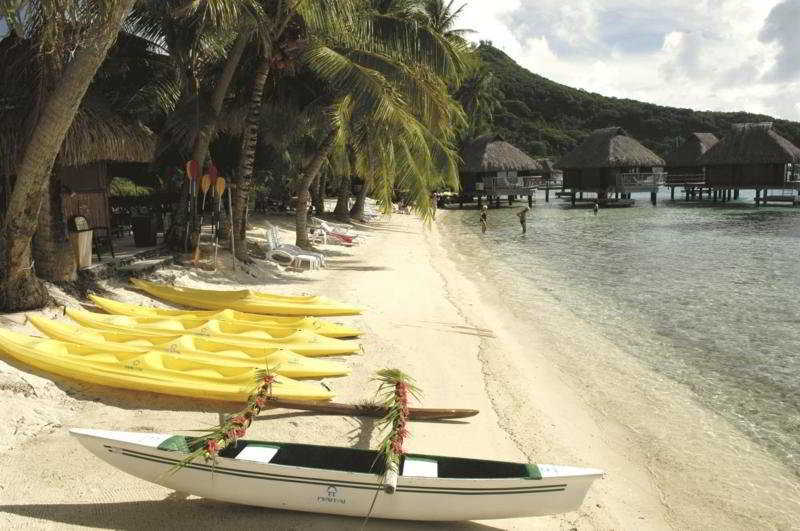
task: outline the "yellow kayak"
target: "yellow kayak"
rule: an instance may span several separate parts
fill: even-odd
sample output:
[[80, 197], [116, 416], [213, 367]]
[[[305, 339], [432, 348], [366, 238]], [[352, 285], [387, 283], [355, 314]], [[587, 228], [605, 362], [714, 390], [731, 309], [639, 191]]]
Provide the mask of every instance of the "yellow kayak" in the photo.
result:
[[[94, 348], [46, 338], [33, 337], [0, 329], [0, 349], [16, 359], [39, 369], [83, 382], [127, 389], [190, 397], [232, 401], [245, 401], [257, 384], [256, 370], [252, 368], [224, 367], [187, 360], [178, 355], [160, 351], [150, 351], [145, 353], [110, 351], [101, 351]], [[319, 385], [298, 382], [277, 374], [273, 390], [275, 396], [308, 400], [329, 400], [335, 395]]]
[[359, 350], [358, 342], [325, 337], [312, 332], [299, 330], [282, 337], [275, 337], [265, 331], [249, 325], [215, 320], [208, 320], [201, 326], [188, 327], [178, 319], [137, 317], [102, 314], [70, 308], [65, 313], [75, 321], [90, 328], [111, 330], [130, 333], [132, 339], [171, 338], [186, 334], [210, 337], [225, 341], [230, 349], [240, 350], [244, 347], [262, 348], [261, 355], [264, 348], [285, 348], [302, 355], [318, 356], [323, 355], [337, 355], [353, 353]]
[[236, 367], [261, 368], [269, 367], [272, 372], [292, 378], [315, 378], [347, 375], [351, 370], [343, 363], [306, 357], [282, 348], [253, 350], [252, 355], [238, 350], [230, 350], [229, 346], [209, 338], [187, 335], [166, 339], [130, 339], [129, 335], [107, 330], [96, 330], [68, 322], [51, 320], [31, 313], [27, 318], [34, 326], [48, 337], [102, 350], [110, 350], [133, 353], [143, 353], [152, 350], [158, 350], [181, 354], [183, 357], [207, 363], [226, 364]]
[[164, 285], [132, 278], [134, 286], [156, 297], [186, 306], [210, 310], [230, 309], [257, 314], [303, 316], [320, 316], [353, 315], [362, 313], [359, 308], [342, 303], [320, 296], [287, 296], [248, 290], [208, 290]]
[[271, 334], [285, 334], [299, 329], [312, 331], [323, 336], [338, 338], [355, 337], [361, 334], [360, 330], [312, 317], [300, 317], [270, 316], [246, 313], [228, 309], [217, 311], [212, 310], [198, 311], [146, 307], [117, 301], [89, 294], [90, 299], [99, 307], [108, 313], [138, 317], [166, 318], [197, 321], [215, 319], [213, 320], [227, 321], [259, 327]]

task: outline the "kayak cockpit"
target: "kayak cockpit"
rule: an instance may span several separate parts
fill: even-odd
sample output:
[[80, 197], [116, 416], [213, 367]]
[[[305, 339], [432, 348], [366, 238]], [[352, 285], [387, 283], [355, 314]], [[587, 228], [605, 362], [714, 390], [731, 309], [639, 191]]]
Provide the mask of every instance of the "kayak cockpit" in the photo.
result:
[[[385, 472], [385, 463], [377, 451], [352, 448], [292, 443], [283, 443], [239, 440], [220, 451], [220, 457], [257, 463], [380, 475]], [[410, 454], [403, 457], [401, 461], [400, 475], [407, 477], [422, 477], [448, 479], [541, 479], [542, 475], [536, 465], [475, 459]], [[172, 436], [157, 447], [161, 450], [188, 452], [196, 450], [203, 441], [199, 438]]]

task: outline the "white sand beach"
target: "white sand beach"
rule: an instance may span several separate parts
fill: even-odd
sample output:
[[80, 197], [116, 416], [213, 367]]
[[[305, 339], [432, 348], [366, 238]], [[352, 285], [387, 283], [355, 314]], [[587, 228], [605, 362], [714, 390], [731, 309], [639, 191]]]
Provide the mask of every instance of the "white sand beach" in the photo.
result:
[[[281, 293], [319, 293], [364, 307], [363, 316], [335, 319], [362, 327], [364, 355], [340, 358], [354, 369], [351, 376], [325, 380], [342, 403], [368, 399], [376, 386], [370, 379], [380, 368], [397, 367], [413, 376], [424, 393], [424, 406], [477, 408], [481, 414], [463, 421], [412, 424], [407, 449], [414, 452], [597, 467], [608, 471], [605, 478], [596, 482], [579, 512], [551, 517], [443, 524], [370, 521], [366, 529], [436, 528], [461, 529], [788, 529], [798, 524], [798, 483], [776, 462], [668, 381], [659, 380], [587, 329], [566, 336], [562, 328], [581, 326], [557, 307], [542, 308], [542, 322], [518, 323], [502, 309], [502, 293], [490, 290], [463, 272], [435, 224], [427, 231], [415, 216], [396, 215], [361, 228], [367, 242], [353, 248], [321, 246], [330, 257], [327, 270], [299, 274], [254, 267], [233, 276], [173, 266], [159, 272], [179, 285], [258, 288]], [[0, 528], [202, 529], [216, 527], [247, 529], [359, 529], [362, 520], [240, 506], [194, 498], [124, 475], [83, 450], [66, 432], [73, 427], [171, 432], [214, 425], [221, 404], [85, 385], [43, 373], [1, 356], [0, 367]], [[251, 428], [248, 437], [373, 448], [380, 439], [374, 421], [273, 410]], [[773, 468], [770, 477], [750, 478], [733, 462], [714, 462], [716, 445], [730, 445]], [[153, 300], [110, 280], [110, 297], [155, 304]], [[658, 433], [659, 417], [686, 418], [684, 435]], [[20, 315], [0, 316], [3, 325], [33, 331]], [[703, 438], [703, 426], [713, 426], [714, 439]], [[783, 490], [784, 500], [761, 494]], [[709, 476], [709, 463], [717, 465]]]

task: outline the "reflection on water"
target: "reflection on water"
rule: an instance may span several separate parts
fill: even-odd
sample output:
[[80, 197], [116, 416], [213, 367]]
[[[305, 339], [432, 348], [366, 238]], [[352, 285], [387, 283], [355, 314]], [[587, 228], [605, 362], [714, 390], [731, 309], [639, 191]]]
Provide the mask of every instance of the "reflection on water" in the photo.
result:
[[517, 288], [507, 295], [517, 311], [525, 313], [525, 302], [539, 290], [525, 289], [526, 285], [539, 287], [624, 350], [658, 371], [690, 387], [704, 404], [721, 414], [800, 473], [800, 303], [800, 209], [781, 207], [755, 208], [746, 199], [727, 205], [691, 205], [663, 201], [654, 209], [642, 195], [634, 208], [602, 210], [596, 217], [590, 209], [568, 209], [559, 200], [546, 205], [541, 199], [529, 217], [528, 235], [520, 236], [513, 209], [489, 210], [489, 231], [483, 237], [478, 230], [478, 210], [466, 210], [449, 217], [445, 231], [466, 257], [479, 261], [486, 278], [501, 278], [513, 271]]

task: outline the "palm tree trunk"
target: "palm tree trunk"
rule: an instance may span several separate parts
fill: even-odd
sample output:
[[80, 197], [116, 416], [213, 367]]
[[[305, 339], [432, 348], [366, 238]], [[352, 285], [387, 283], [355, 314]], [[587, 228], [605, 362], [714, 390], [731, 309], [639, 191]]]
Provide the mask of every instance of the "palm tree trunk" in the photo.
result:
[[53, 281], [71, 281], [77, 279], [77, 270], [73, 252], [68, 237], [67, 227], [63, 212], [61, 179], [56, 170], [51, 178], [47, 180], [39, 216], [38, 227], [32, 242], [32, 249], [36, 273], [40, 278]]
[[334, 215], [338, 220], [347, 222], [349, 219], [349, 203], [352, 177], [348, 175], [341, 178], [338, 197], [336, 206], [334, 210]]
[[350, 211], [350, 217], [359, 220], [363, 220], [365, 201], [367, 193], [367, 185], [366, 181], [362, 181], [361, 189], [351, 210]]
[[204, 163], [207, 156], [211, 140], [216, 130], [221, 113], [223, 104], [235, 72], [239, 64], [250, 35], [250, 31], [242, 31], [239, 35], [227, 58], [224, 69], [216, 83], [210, 102], [210, 114], [201, 128], [193, 146], [192, 159], [198, 161], [200, 168], [204, 168]]
[[324, 192], [322, 182], [324, 178], [322, 174], [318, 173], [317, 177], [314, 180], [312, 186], [312, 197], [315, 213], [317, 215], [321, 215], [324, 211]]
[[330, 153], [333, 147], [336, 132], [335, 130], [328, 133], [325, 139], [318, 149], [316, 153], [309, 162], [301, 177], [297, 193], [296, 216], [296, 245], [303, 248], [308, 249], [312, 248], [311, 244], [308, 238], [307, 222], [308, 208], [310, 196], [309, 188], [321, 169], [323, 163]]
[[119, 0], [110, 5], [107, 17], [100, 17], [87, 27], [85, 33], [91, 40], [73, 53], [71, 61], [65, 66], [57, 87], [48, 95], [16, 169], [17, 180], [9, 201], [2, 227], [0, 242], [0, 309], [10, 311], [34, 309], [45, 304], [48, 299], [47, 291], [33, 272], [31, 242], [36, 229], [42, 199], [56, 158], [67, 132], [73, 121], [79, 106], [96, 72], [117, 36], [123, 19], [136, 0]]
[[233, 225], [232, 230], [236, 240], [243, 243], [237, 245], [237, 257], [247, 260], [247, 247], [245, 243], [247, 219], [247, 209], [252, 181], [253, 170], [255, 158], [259, 124], [264, 88], [269, 73], [270, 57], [270, 52], [268, 48], [263, 54], [254, 75], [254, 82], [242, 137], [242, 141], [238, 168], [233, 180]]

